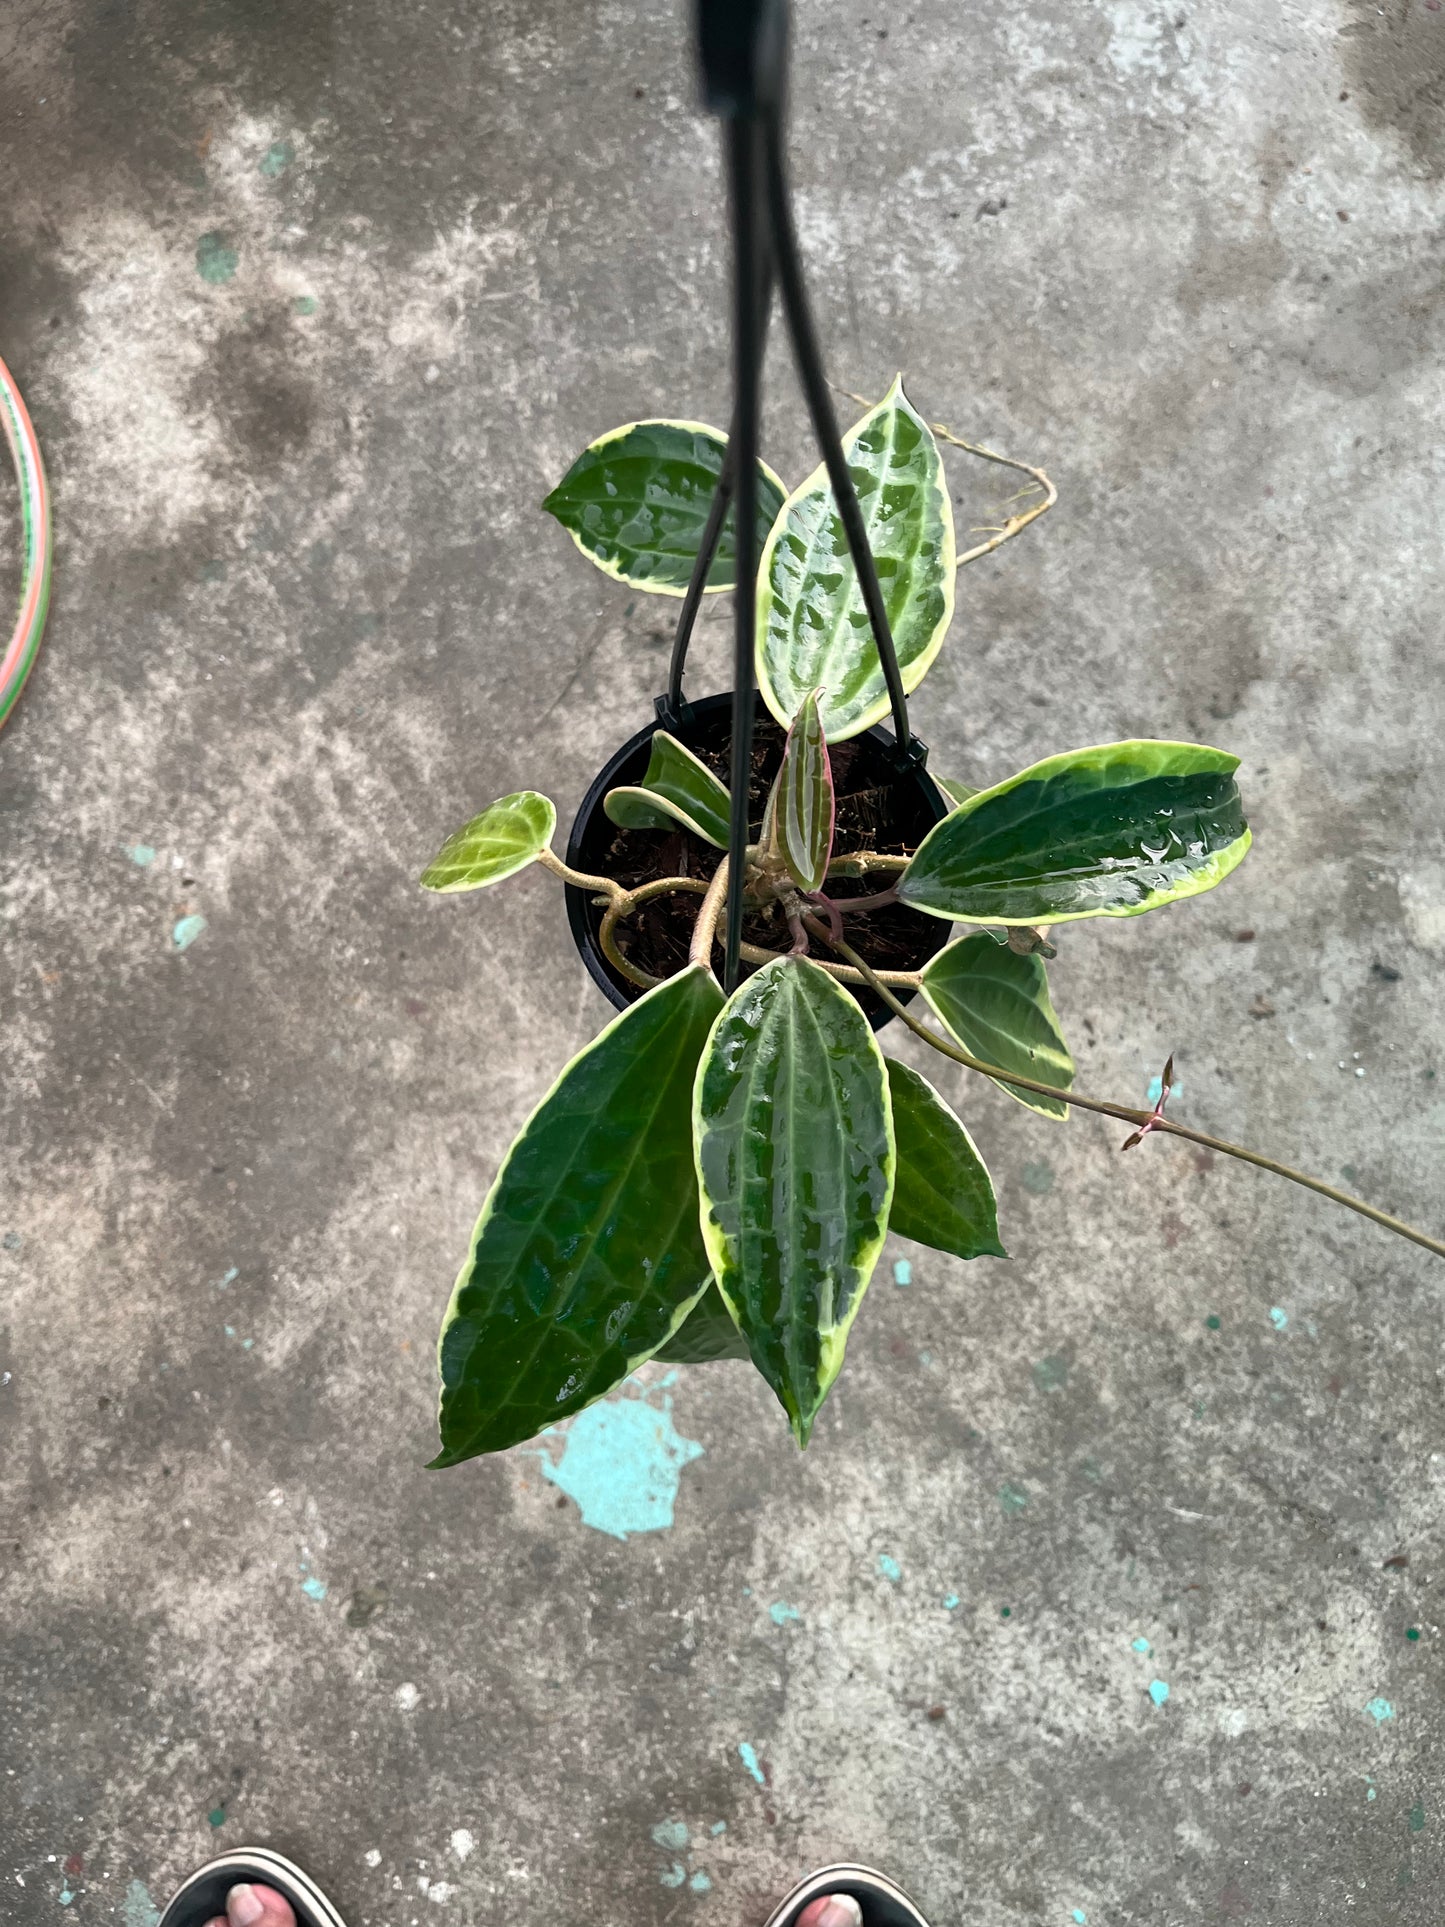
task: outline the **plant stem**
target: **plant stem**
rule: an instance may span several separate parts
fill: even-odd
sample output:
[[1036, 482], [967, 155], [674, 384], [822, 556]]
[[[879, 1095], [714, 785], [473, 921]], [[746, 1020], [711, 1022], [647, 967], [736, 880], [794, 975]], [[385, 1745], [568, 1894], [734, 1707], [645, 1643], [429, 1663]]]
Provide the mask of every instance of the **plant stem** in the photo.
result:
[[625, 957], [615, 943], [615, 926], [619, 920], [628, 916], [640, 905], [660, 895], [679, 891], [704, 894], [708, 886], [700, 880], [682, 877], [672, 877], [656, 880], [624, 892], [609, 903], [602, 919], [598, 937], [599, 944], [608, 960], [628, 980], [644, 988], [654, 988], [663, 980], [649, 975]]
[[538, 852], [537, 861], [554, 874], [574, 886], [603, 893], [614, 903], [628, 894], [615, 880], [604, 876], [595, 876], [573, 870], [557, 857], [550, 847], [545, 847]]
[[[827, 943], [859, 970], [866, 982], [918, 1037], [952, 1060], [1001, 1083], [1048, 1096], [1072, 1106], [1125, 1121], [1137, 1127], [1149, 1123], [1155, 1113], [1084, 1097], [989, 1065], [941, 1038], [915, 1018], [890, 990], [884, 980], [846, 943], [832, 939], [826, 927], [810, 916], [804, 920], [812, 933]], [[1274, 1173], [1339, 1204], [1444, 1258], [1445, 1243], [1357, 1198], [1281, 1162], [1159, 1116], [1152, 1128]]]
[[619, 913], [618, 906], [614, 903], [606, 910], [598, 934], [599, 946], [607, 960], [617, 972], [630, 982], [644, 989], [654, 988], [663, 981], [643, 971], [624, 956], [615, 941], [615, 926]]
[[[901, 989], [919, 989], [922, 983], [922, 972], [888, 971], [874, 972], [869, 977], [849, 965], [832, 963], [811, 955], [809, 961], [841, 982], [864, 988], [874, 981]], [[762, 965], [774, 961], [786, 953], [772, 951], [744, 942], [740, 953], [746, 961]]]
[[730, 859], [725, 853], [710, 882], [697, 918], [689, 950], [689, 962], [711, 968], [712, 950], [718, 922], [726, 896]]
[[859, 897], [845, 897], [829, 900], [836, 909], [845, 915], [861, 913], [889, 906], [898, 901], [897, 885], [893, 885], [886, 890]]

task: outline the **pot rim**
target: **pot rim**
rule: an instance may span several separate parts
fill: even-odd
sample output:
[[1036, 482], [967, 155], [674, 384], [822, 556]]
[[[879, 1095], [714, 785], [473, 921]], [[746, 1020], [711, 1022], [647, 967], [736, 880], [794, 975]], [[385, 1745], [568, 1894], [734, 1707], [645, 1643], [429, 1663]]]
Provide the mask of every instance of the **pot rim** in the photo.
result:
[[[626, 740], [603, 764], [585, 792], [571, 823], [565, 857], [570, 868], [586, 868], [581, 845], [608, 791], [617, 785], [619, 769], [648, 745], [659, 728], [677, 727], [681, 741], [689, 723], [731, 709], [732, 692], [724, 692], [691, 701], [672, 725], [657, 717]], [[590, 890], [570, 883], [563, 887], [569, 926], [575, 946], [591, 978], [611, 1004], [620, 1011], [634, 1001], [616, 981], [598, 943], [595, 926], [601, 920], [593, 910]], [[952, 806], [922, 763], [900, 772], [899, 781], [917, 783], [941, 820]], [[870, 993], [858, 999], [876, 1033], [896, 1015]], [[859, 736], [891, 749], [895, 739], [879, 724]], [[936, 919], [939, 939], [933, 954], [951, 940], [952, 926]], [[918, 992], [900, 987], [895, 993], [903, 1004], [911, 1003]], [[763, 708], [760, 695], [754, 699]]]

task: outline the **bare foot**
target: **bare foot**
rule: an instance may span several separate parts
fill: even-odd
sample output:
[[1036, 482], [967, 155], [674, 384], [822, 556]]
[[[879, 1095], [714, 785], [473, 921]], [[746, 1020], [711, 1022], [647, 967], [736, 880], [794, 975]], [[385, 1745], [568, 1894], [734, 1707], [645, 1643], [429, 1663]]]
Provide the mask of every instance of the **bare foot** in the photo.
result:
[[858, 1901], [849, 1894], [831, 1894], [813, 1900], [797, 1917], [796, 1927], [862, 1927], [862, 1912]]
[[[278, 1892], [264, 1885], [240, 1884], [231, 1888], [226, 1899], [227, 1914], [207, 1922], [207, 1927], [297, 1927], [292, 1906]], [[842, 1921], [825, 1923], [825, 1927], [844, 1927]], [[859, 1927], [855, 1921], [850, 1927]]]

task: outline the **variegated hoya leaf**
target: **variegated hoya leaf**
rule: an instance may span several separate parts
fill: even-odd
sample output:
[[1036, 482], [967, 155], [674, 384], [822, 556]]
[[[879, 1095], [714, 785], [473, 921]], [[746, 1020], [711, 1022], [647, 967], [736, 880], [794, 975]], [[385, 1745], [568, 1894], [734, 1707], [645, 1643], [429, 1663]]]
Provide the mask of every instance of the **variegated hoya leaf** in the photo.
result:
[[887, 1058], [898, 1170], [888, 1227], [893, 1232], [965, 1260], [985, 1255], [1007, 1257], [999, 1241], [996, 1200], [990, 1176], [965, 1126], [930, 1083], [909, 1066]]
[[444, 893], [468, 891], [494, 883], [527, 867], [550, 842], [556, 826], [556, 806], [540, 793], [525, 791], [503, 797], [449, 837], [419, 880], [427, 889]]
[[[824, 729], [830, 743], [858, 734], [888, 714], [889, 702], [878, 653], [834, 496], [822, 465], [782, 506], [764, 547], [759, 574], [757, 667], [759, 688], [774, 717], [786, 727], [808, 691], [822, 684]], [[844, 438], [844, 452], [857, 490], [906, 691], [916, 688], [936, 656], [953, 613], [956, 557], [952, 508], [935, 437], [904, 394], [900, 379]]]
[[749, 1343], [752, 1359], [782, 1402], [800, 1446], [806, 1444], [819, 1409], [842, 1363], [846, 1338], [883, 1244], [894, 1183], [895, 1151], [883, 1058], [859, 1005], [832, 977], [805, 958], [782, 958], [764, 966], [738, 988], [716, 1020], [698, 1070], [694, 1099], [694, 1131], [703, 1237], [721, 1295]]
[[831, 767], [818, 704], [822, 690], [813, 690], [804, 699], [790, 727], [775, 787], [775, 801], [770, 819], [777, 846], [789, 873], [802, 891], [815, 892], [821, 889], [831, 853], [835, 826], [835, 797]]
[[1238, 758], [1206, 746], [1162, 741], [1125, 741], [1053, 756], [966, 800], [930, 830], [898, 885], [901, 900], [945, 920], [1039, 926], [1099, 916], [1132, 916], [1214, 887], [1242, 860], [1251, 842], [1234, 776]]
[[609, 819], [620, 826], [635, 828], [670, 828], [675, 821], [721, 849], [728, 846], [730, 799], [728, 789], [685, 745], [666, 731], [659, 728], [652, 737], [648, 767], [639, 785], [617, 787], [604, 798], [604, 810]]
[[[1001, 1070], [1013, 1071], [1066, 1091], [1074, 1080], [1074, 1065], [1050, 999], [1044, 962], [1039, 954], [1020, 954], [993, 932], [980, 929], [952, 943], [930, 959], [923, 972], [923, 994], [945, 1026], [969, 1053]], [[1067, 1120], [1070, 1107], [1061, 1100], [1034, 1093], [999, 1079], [998, 1087], [1041, 1115]]]
[[[727, 438], [714, 428], [691, 421], [647, 420], [624, 425], [590, 444], [542, 504], [566, 529], [582, 552], [605, 572], [641, 590], [676, 596], [685, 594], [722, 468]], [[764, 541], [787, 491], [768, 466], [759, 462], [756, 551]], [[730, 508], [706, 586], [708, 593], [733, 588], [735, 573], [735, 511]]]
[[514, 1140], [486, 1200], [440, 1332], [440, 1467], [511, 1446], [602, 1396], [674, 1335], [705, 1290], [709, 1268], [701, 1237], [690, 1128], [694, 1070], [723, 997], [710, 971], [691, 965], [629, 1006], [569, 1064]]

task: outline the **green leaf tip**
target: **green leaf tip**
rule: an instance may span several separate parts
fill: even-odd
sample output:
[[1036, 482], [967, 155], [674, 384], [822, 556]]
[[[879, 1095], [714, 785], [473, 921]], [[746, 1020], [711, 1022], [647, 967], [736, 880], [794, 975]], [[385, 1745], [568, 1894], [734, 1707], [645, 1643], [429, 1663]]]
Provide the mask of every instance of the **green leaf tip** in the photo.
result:
[[783, 958], [766, 965], [743, 983], [718, 1015], [699, 1065], [692, 1104], [703, 1239], [721, 1296], [746, 1339], [754, 1362], [779, 1399], [802, 1446], [843, 1361], [847, 1336], [883, 1245], [897, 1164], [882, 1054], [857, 1002], [831, 977], [806, 958]]
[[534, 791], [523, 791], [501, 798], [449, 837], [419, 879], [425, 888], [440, 893], [462, 892], [493, 884], [525, 868], [549, 845], [556, 828], [556, 806], [546, 797]]
[[[889, 713], [888, 692], [839, 512], [822, 465], [782, 505], [764, 546], [759, 573], [757, 668], [759, 690], [775, 719], [786, 728], [807, 692], [822, 684], [825, 737], [830, 744], [860, 733]], [[900, 381], [844, 436], [844, 449], [875, 558], [905, 691], [915, 690], [939, 651], [954, 610], [956, 549], [951, 499], [933, 432], [904, 395]]]
[[[685, 593], [722, 469], [727, 437], [707, 424], [684, 420], [648, 419], [627, 424], [591, 442], [541, 505], [565, 528], [580, 551], [607, 574], [643, 591], [680, 597]], [[736, 568], [735, 513], [730, 507], [706, 585], [709, 594], [733, 588]], [[785, 496], [785, 486], [766, 464], [758, 463], [757, 545], [760, 549]]]
[[943, 920], [1039, 926], [1100, 916], [1132, 916], [1213, 888], [1243, 860], [1251, 841], [1234, 775], [1239, 759], [1209, 746], [1162, 741], [1133, 740], [1081, 749], [1046, 759], [964, 801], [930, 830], [899, 883], [899, 899]]

